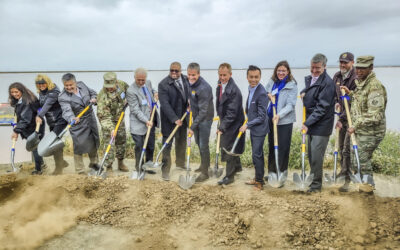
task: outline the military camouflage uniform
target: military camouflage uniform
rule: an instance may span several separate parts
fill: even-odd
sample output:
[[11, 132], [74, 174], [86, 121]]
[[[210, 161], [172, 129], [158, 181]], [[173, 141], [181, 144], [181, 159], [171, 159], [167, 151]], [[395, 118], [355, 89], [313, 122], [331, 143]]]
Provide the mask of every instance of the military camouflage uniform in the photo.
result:
[[[103, 143], [108, 144], [111, 138], [111, 134], [115, 127], [117, 123], [124, 106], [125, 102], [125, 94], [129, 86], [126, 82], [117, 79], [116, 91], [110, 92], [103, 88], [98, 95], [97, 100], [98, 106], [97, 111], [97, 115], [102, 129]], [[106, 160], [104, 166], [111, 169], [116, 154], [117, 159], [124, 159], [125, 155], [126, 133], [125, 123], [123, 119], [119, 127], [115, 140], [116, 153], [114, 153], [114, 147], [111, 147]]]
[[372, 163], [371, 165], [372, 154], [384, 137], [386, 129], [386, 123], [385, 112], [387, 101], [387, 94], [385, 88], [382, 84], [376, 77], [374, 72], [371, 72], [367, 77], [365, 81], [361, 82], [356, 81], [357, 88], [352, 92], [349, 93], [352, 98], [352, 109], [350, 111], [357, 141], [359, 149], [359, 153], [360, 165], [362, 170], [362, 174], [367, 174], [372, 175]]

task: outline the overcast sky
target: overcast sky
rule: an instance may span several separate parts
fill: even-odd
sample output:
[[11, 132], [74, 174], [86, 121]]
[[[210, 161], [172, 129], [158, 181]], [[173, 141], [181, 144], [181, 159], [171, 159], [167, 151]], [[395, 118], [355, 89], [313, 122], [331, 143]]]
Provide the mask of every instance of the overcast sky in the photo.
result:
[[365, 1], [333, 0], [335, 1], [313, 0], [300, 1], [264, 0], [255, 1], [249, 0], [147, 0], [0, 0], [0, 71], [73, 70], [129, 70], [141, 66], [151, 69], [167, 69], [172, 61], [180, 61], [184, 66], [193, 61], [199, 62], [202, 68], [216, 68], [222, 62], [230, 62], [234, 68], [246, 68], [250, 63], [263, 67], [272, 67], [279, 61], [286, 58], [292, 66], [299, 67], [308, 66], [311, 57], [318, 52], [324, 53], [328, 58], [328, 65], [336, 65], [340, 52], [350, 51], [357, 55], [371, 54], [376, 56], [375, 65], [400, 65], [400, 0]]

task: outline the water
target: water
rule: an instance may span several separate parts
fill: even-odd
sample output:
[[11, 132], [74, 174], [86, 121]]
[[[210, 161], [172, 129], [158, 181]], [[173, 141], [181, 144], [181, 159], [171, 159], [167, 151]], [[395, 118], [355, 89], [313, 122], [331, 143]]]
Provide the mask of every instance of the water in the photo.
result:
[[[379, 80], [383, 83], [386, 88], [388, 96], [388, 102], [386, 111], [387, 123], [387, 129], [400, 131], [400, 116], [398, 116], [396, 110], [400, 105], [400, 98], [395, 97], [400, 94], [400, 85], [396, 84], [396, 77], [400, 75], [400, 67], [377, 67], [374, 70]], [[0, 97], [0, 102], [7, 102], [8, 94], [8, 85], [17, 81], [21, 82], [34, 91], [36, 91], [34, 80], [38, 73], [0, 73], [0, 82], [1, 86]], [[98, 92], [102, 88], [104, 72], [71, 72], [74, 73], [78, 81], [82, 81]], [[248, 91], [248, 83], [246, 77], [246, 70], [233, 70], [232, 75], [242, 92], [244, 101], [246, 100]], [[153, 84], [153, 88], [157, 89], [158, 84], [169, 72], [166, 70], [149, 71], [148, 78]], [[304, 77], [310, 73], [308, 68], [292, 69], [292, 73], [298, 82], [298, 87], [299, 91], [304, 88]], [[217, 69], [213, 70], [201, 70], [201, 76], [207, 80], [215, 90], [218, 78]], [[120, 79], [130, 84], [134, 82], [133, 72], [116, 72], [119, 80]], [[47, 74], [60, 88], [62, 87], [61, 76], [66, 72], [53, 72]], [[262, 69], [262, 83], [266, 84], [268, 80], [272, 75], [273, 69]], [[300, 126], [301, 118], [301, 102], [299, 98], [296, 106], [297, 120], [295, 126]], [[329, 75], [333, 77], [334, 73], [338, 71], [338, 67], [329, 67], [327, 70]]]

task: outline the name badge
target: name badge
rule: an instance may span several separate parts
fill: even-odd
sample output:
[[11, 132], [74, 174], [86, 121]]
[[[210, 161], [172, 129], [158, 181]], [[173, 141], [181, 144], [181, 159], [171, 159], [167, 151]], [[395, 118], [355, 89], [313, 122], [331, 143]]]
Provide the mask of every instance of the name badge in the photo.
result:
[[148, 105], [147, 100], [143, 99], [145, 100], [142, 100], [142, 105]]
[[274, 89], [271, 93], [271, 95], [276, 95], [278, 93], [278, 89]]
[[191, 93], [193, 95], [193, 97], [196, 93], [193, 89]]
[[121, 99], [125, 99], [125, 92], [122, 92], [120, 95]]

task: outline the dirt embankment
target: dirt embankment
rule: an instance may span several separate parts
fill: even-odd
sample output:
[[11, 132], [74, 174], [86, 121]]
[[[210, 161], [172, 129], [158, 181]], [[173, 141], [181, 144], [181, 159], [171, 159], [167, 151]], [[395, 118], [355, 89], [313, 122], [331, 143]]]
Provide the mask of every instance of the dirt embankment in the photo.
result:
[[255, 192], [249, 186], [245, 186], [239, 176], [234, 186], [220, 187], [214, 184], [198, 185], [187, 191], [181, 190], [175, 182], [162, 182], [158, 180], [133, 181], [126, 176], [116, 176], [104, 180], [78, 175], [67, 174], [59, 176], [28, 176], [0, 187], [0, 249], [29, 249], [39, 247], [43, 249], [129, 249], [217, 249], [246, 249], [250, 248], [277, 249], [364, 249], [400, 248], [400, 198], [384, 198], [352, 192], [342, 195], [334, 188], [325, 188], [322, 193], [309, 195], [301, 192], [284, 189], [267, 188], [261, 192]]

